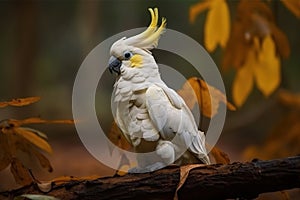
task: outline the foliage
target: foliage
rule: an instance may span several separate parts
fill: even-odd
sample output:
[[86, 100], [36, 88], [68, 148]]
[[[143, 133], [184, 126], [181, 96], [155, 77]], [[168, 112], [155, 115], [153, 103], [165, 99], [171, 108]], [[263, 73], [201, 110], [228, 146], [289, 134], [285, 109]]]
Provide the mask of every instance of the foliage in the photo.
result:
[[[13, 175], [15, 180], [18, 184], [25, 185], [30, 183], [35, 179], [32, 175], [30, 170], [25, 166], [20, 155], [22, 152], [27, 154], [31, 157], [36, 157], [41, 166], [49, 172], [53, 171], [51, 164], [43, 152], [51, 154], [52, 153], [52, 149], [47, 140], [47, 136], [43, 133], [37, 130], [27, 127], [23, 127], [23, 125], [33, 124], [56, 123], [68, 124], [72, 124], [74, 122], [71, 120], [46, 120], [38, 118], [28, 118], [21, 120], [10, 119], [2, 120], [0, 123], [0, 171], [6, 169], [10, 164], [10, 170]], [[10, 101], [6, 102], [0, 102], [1, 107], [9, 106], [23, 106], [28, 105], [37, 101], [41, 98], [38, 97], [31, 97], [27, 98], [14, 99]]]
[[220, 102], [222, 102], [226, 104], [228, 109], [233, 111], [236, 110], [235, 106], [228, 102], [225, 95], [221, 91], [210, 85], [203, 80], [199, 78], [195, 77], [192, 77], [187, 80], [179, 91], [177, 91], [180, 96], [184, 99], [187, 105], [190, 109], [193, 109], [195, 105], [199, 105], [201, 111], [203, 115], [210, 118], [215, 116], [217, 114]]
[[[239, 107], [243, 105], [254, 86], [254, 81], [258, 89], [267, 97], [277, 89], [281, 81], [281, 77], [280, 62], [281, 58], [288, 58], [290, 54], [290, 49], [288, 40], [286, 36], [276, 24], [273, 12], [269, 4], [260, 0], [240, 0], [236, 9], [236, 15], [233, 21], [231, 30], [229, 35], [230, 19], [227, 4], [225, 0], [215, 0], [213, 1], [205, 1], [197, 3], [190, 8], [190, 22], [194, 23], [197, 15], [207, 9], [209, 9], [204, 28], [204, 42], [206, 49], [210, 52], [214, 52], [217, 43], [223, 50], [223, 57], [222, 61], [223, 69], [228, 69], [232, 67], [237, 71], [232, 88], [233, 101]], [[281, 2], [297, 16], [299, 16], [299, 1], [291, 1], [287, 0]]]
[[[191, 23], [194, 23], [196, 16], [201, 12], [208, 9], [207, 18], [205, 23], [204, 32], [204, 44], [206, 48], [209, 52], [213, 52], [216, 48], [218, 44], [223, 48], [225, 48], [227, 42], [229, 37], [230, 29], [230, 18], [228, 6], [225, 0], [207, 0], [198, 3], [191, 7], [190, 14], [189, 18]], [[221, 24], [220, 22], [221, 19]]]

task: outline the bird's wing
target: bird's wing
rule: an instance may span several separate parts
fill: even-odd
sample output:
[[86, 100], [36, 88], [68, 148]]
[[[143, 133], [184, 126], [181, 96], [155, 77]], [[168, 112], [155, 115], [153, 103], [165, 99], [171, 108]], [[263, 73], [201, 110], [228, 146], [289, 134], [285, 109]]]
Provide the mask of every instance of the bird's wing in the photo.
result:
[[[178, 133], [178, 136], [175, 142], [177, 146], [183, 147], [184, 145], [188, 145], [188, 149], [193, 153], [200, 159], [207, 156], [205, 145], [205, 137], [203, 132], [198, 131], [194, 118], [192, 114], [181, 97], [173, 90], [165, 86], [157, 85], [153, 85], [148, 88], [146, 92], [146, 106], [148, 110], [150, 118], [152, 122], [160, 132], [162, 138], [166, 140], [171, 139]], [[206, 158], [203, 160], [207, 160]]]
[[116, 121], [118, 126], [121, 130], [122, 135], [125, 137], [128, 142], [132, 145], [132, 142], [130, 138], [129, 137], [128, 130], [126, 124], [130, 123], [129, 122], [125, 116], [128, 114], [128, 107], [124, 104], [126, 103], [119, 103], [125, 105], [121, 105], [117, 106], [116, 111]]

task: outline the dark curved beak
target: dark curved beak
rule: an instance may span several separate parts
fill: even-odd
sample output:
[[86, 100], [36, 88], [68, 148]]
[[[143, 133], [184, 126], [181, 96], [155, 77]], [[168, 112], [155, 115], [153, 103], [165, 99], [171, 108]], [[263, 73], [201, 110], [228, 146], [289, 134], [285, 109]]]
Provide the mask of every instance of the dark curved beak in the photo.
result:
[[121, 60], [120, 60], [117, 58], [113, 56], [111, 56], [109, 60], [109, 67], [108, 67], [110, 72], [112, 73], [114, 72], [118, 74], [119, 76], [121, 72], [120, 73], [120, 68], [122, 63]]

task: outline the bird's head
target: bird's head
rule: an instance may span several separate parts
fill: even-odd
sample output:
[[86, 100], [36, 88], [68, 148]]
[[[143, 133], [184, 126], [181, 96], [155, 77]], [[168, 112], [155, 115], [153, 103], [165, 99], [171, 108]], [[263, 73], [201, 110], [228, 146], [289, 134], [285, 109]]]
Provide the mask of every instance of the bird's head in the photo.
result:
[[137, 35], [133, 36], [129, 38], [124, 37], [114, 43], [110, 49], [110, 53], [111, 57], [109, 61], [109, 68], [110, 72], [116, 72], [119, 76], [129, 71], [139, 71], [149, 73], [152, 69], [158, 71], [157, 65], [150, 51], [151, 50], [157, 47], [160, 37], [165, 29], [166, 23], [166, 19], [162, 17], [162, 22], [160, 26], [157, 26], [158, 20], [158, 8], [149, 8], [151, 16], [151, 22], [148, 28], [143, 32]]

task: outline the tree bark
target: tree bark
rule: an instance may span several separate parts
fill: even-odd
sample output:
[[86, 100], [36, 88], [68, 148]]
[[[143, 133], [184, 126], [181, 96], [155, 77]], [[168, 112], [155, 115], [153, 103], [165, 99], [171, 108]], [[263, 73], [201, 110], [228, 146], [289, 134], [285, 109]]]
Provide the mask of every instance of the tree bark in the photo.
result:
[[[261, 193], [278, 191], [300, 187], [300, 156], [281, 159], [266, 161], [255, 160], [251, 162], [243, 163], [238, 162], [226, 165], [216, 164], [204, 166], [192, 169], [186, 181], [178, 193], [179, 199], [217, 199], [240, 198], [249, 199], [257, 197]], [[56, 197], [62, 199], [79, 199], [83, 200], [98, 199], [144, 199], [173, 199], [180, 177], [180, 167], [172, 166], [151, 173], [139, 174], [128, 174], [124, 176], [119, 176], [100, 178], [91, 180], [69, 181], [59, 185], [53, 182], [51, 191], [47, 193], [41, 192], [35, 184], [23, 187], [19, 189], [0, 193], [0, 199], [8, 199], [23, 194], [44, 194]]]

